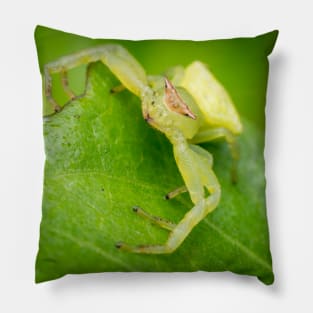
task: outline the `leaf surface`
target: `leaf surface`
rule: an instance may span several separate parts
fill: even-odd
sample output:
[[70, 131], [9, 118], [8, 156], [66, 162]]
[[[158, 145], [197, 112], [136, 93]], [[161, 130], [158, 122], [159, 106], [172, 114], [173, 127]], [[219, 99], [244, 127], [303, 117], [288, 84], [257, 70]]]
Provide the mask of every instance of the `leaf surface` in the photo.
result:
[[193, 205], [187, 193], [169, 201], [164, 200], [164, 195], [184, 183], [174, 161], [171, 145], [163, 135], [147, 125], [142, 118], [139, 99], [127, 91], [114, 95], [110, 94], [110, 89], [120, 83], [102, 63], [96, 63], [91, 66], [86, 97], [70, 103], [59, 113], [44, 119], [44, 129], [46, 157], [43, 204], [43, 214], [41, 226], [40, 247], [36, 263], [36, 281], [40, 282], [57, 278], [69, 273], [78, 273], [112, 271], [229, 271], [257, 276], [266, 284], [272, 283], [273, 279], [265, 206], [264, 187], [263, 133], [250, 122], [243, 120], [244, 131], [240, 138], [240, 159], [238, 173], [239, 180], [237, 185], [231, 184], [230, 177], [231, 157], [226, 145], [223, 141], [203, 145], [214, 155], [214, 169], [222, 187], [222, 199], [216, 210], [197, 225], [178, 250], [170, 255], [142, 255], [123, 252], [115, 248], [115, 242], [122, 241], [133, 244], [159, 244], [166, 241], [168, 233], [133, 213], [131, 208], [136, 205], [155, 215], [178, 222]]

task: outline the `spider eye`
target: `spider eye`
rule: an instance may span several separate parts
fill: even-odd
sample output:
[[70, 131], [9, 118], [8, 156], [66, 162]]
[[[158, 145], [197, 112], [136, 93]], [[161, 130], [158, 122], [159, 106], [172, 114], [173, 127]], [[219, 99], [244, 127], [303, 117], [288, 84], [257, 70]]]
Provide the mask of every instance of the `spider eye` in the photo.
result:
[[196, 117], [179, 95], [177, 91], [171, 82], [165, 77], [165, 103], [170, 110], [177, 113], [188, 117], [194, 119], [196, 119]]

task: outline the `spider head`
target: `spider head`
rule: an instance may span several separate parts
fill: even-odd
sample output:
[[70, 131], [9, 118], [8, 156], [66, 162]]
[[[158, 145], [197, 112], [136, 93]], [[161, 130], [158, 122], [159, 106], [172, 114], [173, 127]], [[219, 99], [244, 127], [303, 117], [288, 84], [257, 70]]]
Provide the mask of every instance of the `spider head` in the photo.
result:
[[199, 110], [195, 102], [189, 93], [184, 89], [180, 87], [175, 87], [169, 79], [161, 77], [155, 84], [153, 89], [143, 97], [143, 114], [145, 121], [155, 128], [169, 136], [173, 131], [178, 130], [183, 133], [186, 138], [191, 138], [196, 133], [200, 126]]

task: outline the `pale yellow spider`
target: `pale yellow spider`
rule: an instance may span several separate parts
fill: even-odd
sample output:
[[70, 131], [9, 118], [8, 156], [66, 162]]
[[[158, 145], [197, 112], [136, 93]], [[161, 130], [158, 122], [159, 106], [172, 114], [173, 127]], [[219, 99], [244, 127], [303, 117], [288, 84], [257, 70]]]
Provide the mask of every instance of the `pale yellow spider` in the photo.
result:
[[44, 85], [46, 96], [56, 112], [60, 112], [61, 108], [52, 97], [51, 73], [61, 73], [64, 89], [73, 99], [75, 96], [68, 87], [66, 75], [67, 71], [80, 65], [98, 61], [102, 61], [120, 81], [123, 87], [117, 87], [112, 91], [119, 91], [125, 87], [141, 99], [143, 116], [147, 123], [166, 135], [173, 146], [174, 156], [185, 185], [167, 194], [167, 200], [181, 193], [188, 191], [194, 207], [189, 210], [178, 224], [169, 221], [152, 215], [135, 206], [134, 212], [170, 232], [168, 239], [164, 244], [154, 245], [145, 244], [133, 246], [122, 242], [116, 243], [116, 247], [121, 250], [135, 253], [158, 254], [171, 253], [178, 248], [196, 225], [218, 206], [221, 196], [221, 188], [217, 178], [212, 169], [213, 159], [211, 154], [197, 144], [224, 137], [229, 144], [233, 162], [232, 179], [236, 182], [236, 163], [238, 156], [236, 145], [236, 136], [242, 132], [242, 125], [238, 114], [228, 93], [203, 63], [195, 61], [185, 68], [179, 66], [171, 69], [163, 76], [147, 76], [144, 69], [138, 62], [126, 49], [119, 45], [102, 45], [83, 50], [71, 55], [65, 56], [44, 66]]

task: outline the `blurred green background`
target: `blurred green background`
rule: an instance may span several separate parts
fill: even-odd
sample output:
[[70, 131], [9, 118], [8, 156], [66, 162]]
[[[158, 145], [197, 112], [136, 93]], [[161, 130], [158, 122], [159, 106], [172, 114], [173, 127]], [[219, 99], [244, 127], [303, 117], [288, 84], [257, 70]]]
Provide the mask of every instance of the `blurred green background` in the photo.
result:
[[[44, 27], [38, 25], [35, 34], [40, 69], [43, 70], [43, 65], [60, 57], [88, 47], [106, 43], [119, 43], [125, 47], [136, 57], [146, 70], [147, 74], [160, 74], [170, 67], [177, 65], [185, 66], [195, 60], [199, 60], [207, 64], [216, 77], [225, 87], [231, 96], [240, 114], [264, 130], [264, 107], [266, 91], [268, 70], [268, 64], [264, 64], [264, 58], [272, 51], [279, 31], [273, 31], [254, 38], [240, 38], [220, 40], [201, 41], [169, 40], [148, 40], [138, 41], [103, 39], [92, 39]], [[85, 66], [80, 67], [70, 71], [69, 75], [71, 88], [78, 94], [83, 92], [85, 84]], [[62, 89], [58, 75], [53, 76], [53, 94], [59, 103], [64, 103], [68, 100]], [[44, 114], [52, 113], [51, 107], [45, 101]]]

